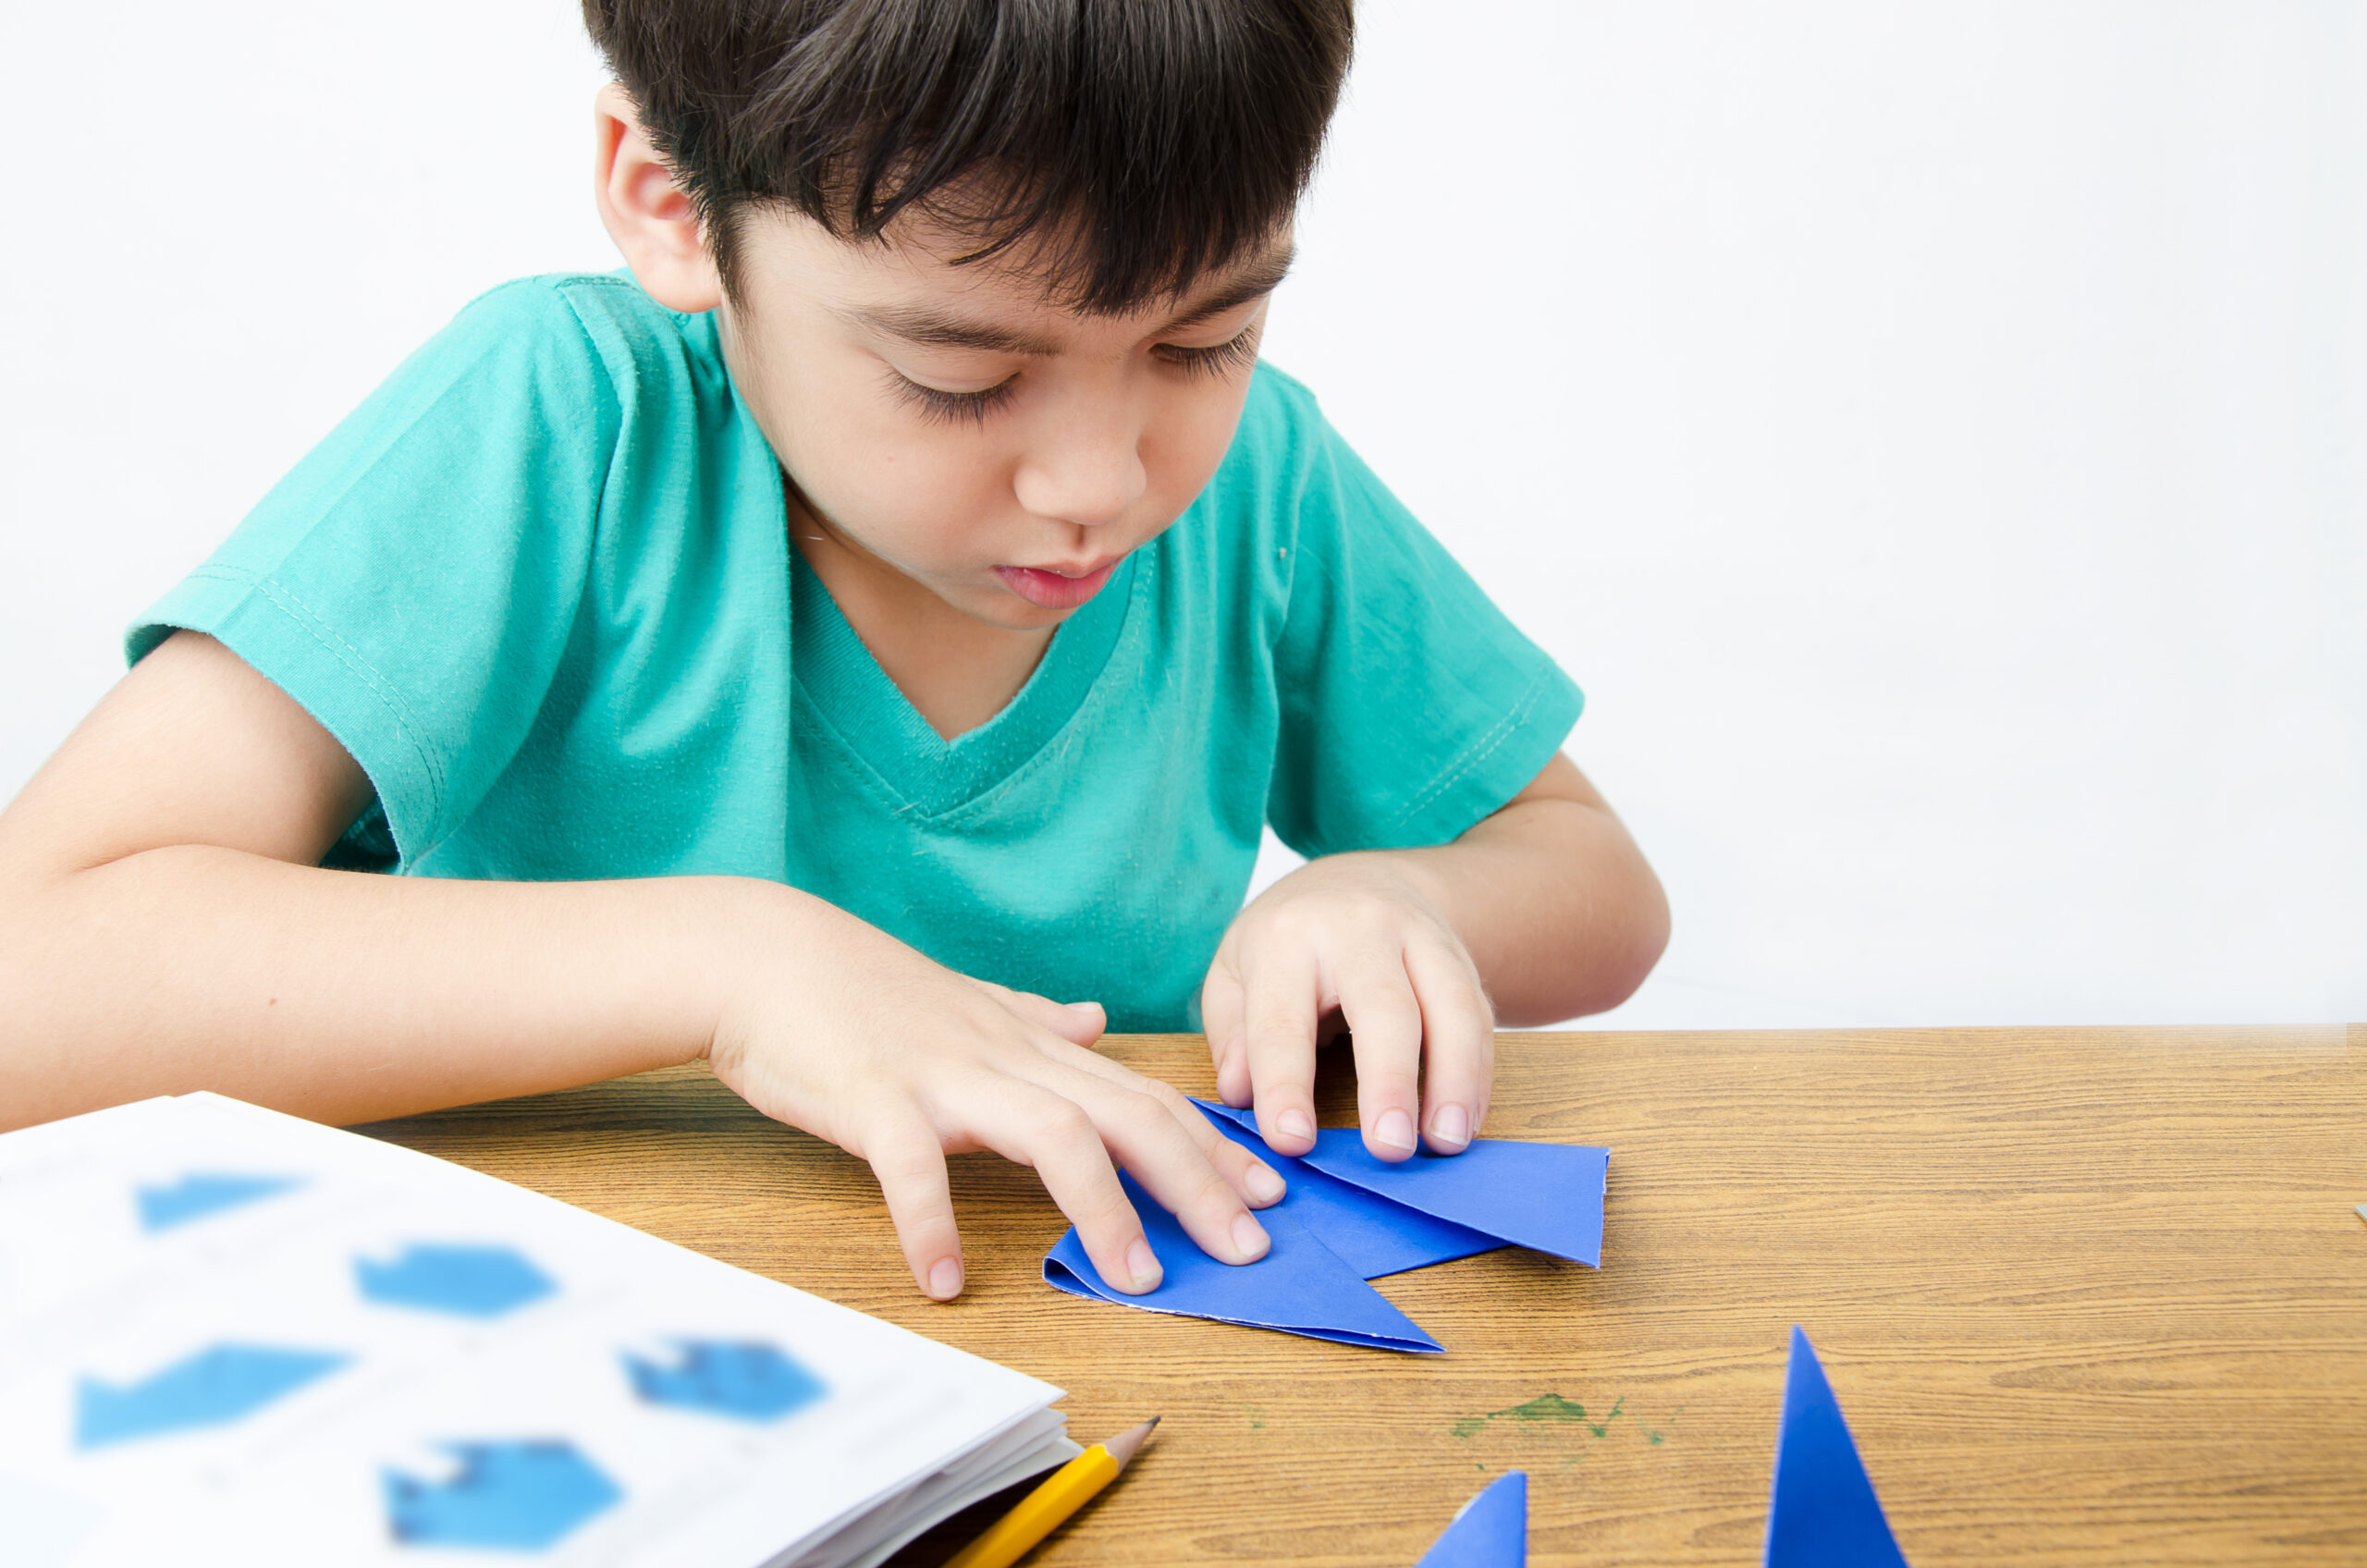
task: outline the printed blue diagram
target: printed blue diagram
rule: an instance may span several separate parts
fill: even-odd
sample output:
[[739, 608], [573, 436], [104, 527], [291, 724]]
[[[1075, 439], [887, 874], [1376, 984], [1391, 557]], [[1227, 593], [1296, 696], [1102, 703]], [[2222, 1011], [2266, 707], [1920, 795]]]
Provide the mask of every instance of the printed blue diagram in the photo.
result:
[[357, 1257], [354, 1264], [359, 1292], [364, 1299], [379, 1304], [490, 1319], [555, 1292], [556, 1283], [519, 1251], [508, 1246], [412, 1244], [389, 1263]]
[[820, 1398], [827, 1390], [818, 1378], [768, 1342], [678, 1341], [679, 1359], [671, 1367], [627, 1353], [622, 1358], [635, 1392], [647, 1403], [693, 1410], [759, 1423], [776, 1420]]
[[622, 1497], [620, 1488], [571, 1444], [558, 1439], [449, 1443], [444, 1449], [460, 1462], [458, 1473], [442, 1481], [426, 1481], [389, 1469], [383, 1476], [388, 1526], [394, 1539], [402, 1544], [535, 1551], [551, 1546]]
[[210, 1347], [135, 1383], [116, 1387], [85, 1376], [77, 1387], [75, 1447], [85, 1451], [136, 1439], [233, 1423], [346, 1364], [350, 1358], [339, 1353], [223, 1342]]
[[135, 1197], [142, 1230], [153, 1233], [301, 1186], [300, 1177], [216, 1172], [190, 1172], [169, 1186], [142, 1186], [136, 1189]]

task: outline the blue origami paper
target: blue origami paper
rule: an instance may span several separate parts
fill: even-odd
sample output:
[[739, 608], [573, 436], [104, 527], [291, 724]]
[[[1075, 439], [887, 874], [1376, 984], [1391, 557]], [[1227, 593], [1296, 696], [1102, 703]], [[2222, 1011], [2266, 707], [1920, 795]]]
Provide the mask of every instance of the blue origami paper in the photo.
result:
[[1511, 1243], [1599, 1266], [1607, 1149], [1482, 1139], [1453, 1158], [1423, 1155], [1395, 1165], [1370, 1158], [1355, 1130], [1324, 1131], [1311, 1153], [1299, 1158], [1274, 1153], [1258, 1138], [1251, 1113], [1197, 1101], [1220, 1133], [1249, 1148], [1282, 1174], [1290, 1191], [1282, 1202], [1258, 1214], [1273, 1243], [1266, 1257], [1247, 1267], [1221, 1264], [1208, 1256], [1130, 1178], [1121, 1177], [1166, 1272], [1160, 1287], [1146, 1295], [1130, 1296], [1106, 1287], [1071, 1229], [1044, 1259], [1045, 1281], [1064, 1292], [1153, 1311], [1204, 1317], [1371, 1348], [1435, 1354], [1443, 1348], [1365, 1281]]
[[1797, 1325], [1792, 1331], [1784, 1402], [1778, 1433], [1763, 1562], [1764, 1568], [1907, 1568], [1838, 1404], [1808, 1337]]
[[1525, 1568], [1527, 1558], [1527, 1476], [1521, 1472], [1509, 1472], [1468, 1501], [1417, 1564], [1416, 1568]]

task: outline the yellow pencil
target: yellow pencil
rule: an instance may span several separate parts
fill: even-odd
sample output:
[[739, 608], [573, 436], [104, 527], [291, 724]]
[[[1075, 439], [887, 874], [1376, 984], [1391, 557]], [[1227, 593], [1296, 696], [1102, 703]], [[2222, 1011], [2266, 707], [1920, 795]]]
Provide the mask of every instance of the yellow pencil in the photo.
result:
[[1147, 1439], [1159, 1419], [1156, 1416], [1100, 1444], [1094, 1445], [1056, 1471], [1000, 1519], [945, 1564], [945, 1568], [1008, 1568], [1113, 1481]]

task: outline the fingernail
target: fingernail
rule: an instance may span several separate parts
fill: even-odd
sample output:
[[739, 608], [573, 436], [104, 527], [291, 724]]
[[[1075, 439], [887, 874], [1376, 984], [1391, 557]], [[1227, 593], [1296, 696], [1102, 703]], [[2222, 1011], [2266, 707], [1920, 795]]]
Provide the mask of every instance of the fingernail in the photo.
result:
[[1147, 1241], [1138, 1239], [1130, 1244], [1126, 1256], [1131, 1281], [1138, 1292], [1145, 1292], [1157, 1288], [1163, 1277], [1163, 1271]]
[[962, 1292], [963, 1281], [963, 1269], [960, 1261], [946, 1257], [934, 1265], [929, 1273], [927, 1286], [928, 1293], [938, 1300], [950, 1300]]
[[1261, 1205], [1270, 1204], [1280, 1199], [1284, 1194], [1285, 1185], [1282, 1178], [1269, 1168], [1262, 1164], [1254, 1164], [1245, 1177], [1245, 1183], [1252, 1199]]
[[1232, 1239], [1244, 1262], [1254, 1261], [1264, 1256], [1270, 1244], [1267, 1233], [1255, 1219], [1244, 1212], [1233, 1219], [1231, 1229]]
[[1100, 1012], [1098, 1005], [1092, 1002], [1073, 1002], [1065, 1005], [1066, 1010], [1081, 1020], [1089, 1021], [1098, 1016]]
[[1310, 1120], [1306, 1113], [1295, 1109], [1282, 1111], [1277, 1120], [1277, 1129], [1282, 1135], [1293, 1139], [1313, 1139], [1315, 1132]]
[[1450, 1104], [1440, 1109], [1433, 1118], [1430, 1130], [1432, 1137], [1438, 1141], [1459, 1148], [1469, 1142], [1470, 1135], [1468, 1113], [1462, 1105]]
[[1391, 1109], [1380, 1117], [1376, 1126], [1375, 1134], [1378, 1141], [1388, 1147], [1410, 1151], [1416, 1146], [1414, 1126], [1410, 1116], [1403, 1109]]

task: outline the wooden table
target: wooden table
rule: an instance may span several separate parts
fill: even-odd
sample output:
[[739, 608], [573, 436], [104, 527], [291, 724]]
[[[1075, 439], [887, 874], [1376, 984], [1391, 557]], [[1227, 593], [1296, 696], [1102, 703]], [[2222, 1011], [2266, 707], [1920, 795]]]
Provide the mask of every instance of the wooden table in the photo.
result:
[[[1968, 1030], [1859, 1033], [1505, 1035], [1489, 1133], [1613, 1147], [1602, 1270], [1507, 1250], [1380, 1280], [1379, 1288], [1448, 1347], [1440, 1358], [1369, 1351], [1072, 1299], [1039, 1283], [1038, 1259], [1065, 1226], [1027, 1171], [983, 1156], [955, 1161], [970, 1292], [949, 1306], [915, 1294], [865, 1167], [813, 1139], [762, 1120], [697, 1069], [387, 1123], [371, 1132], [503, 1177], [1040, 1376], [1068, 1389], [1073, 1428], [1088, 1441], [1157, 1411], [1167, 1422], [1134, 1472], [1038, 1553], [1037, 1562], [1410, 1564], [1479, 1484], [1512, 1467], [1530, 1474], [1533, 1563], [1757, 1563], [1789, 1325], [1812, 1333], [1909, 1560], [1991, 1563], [2367, 1562], [2367, 1028], [2310, 1030]], [[1196, 1037], [1111, 1040], [1110, 1054], [1204, 1094], [1210, 1076]], [[1326, 1123], [1346, 1121], [1345, 1083], [1326, 1077]]]

